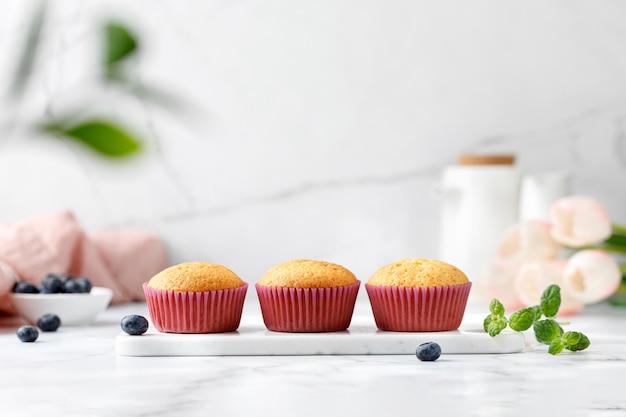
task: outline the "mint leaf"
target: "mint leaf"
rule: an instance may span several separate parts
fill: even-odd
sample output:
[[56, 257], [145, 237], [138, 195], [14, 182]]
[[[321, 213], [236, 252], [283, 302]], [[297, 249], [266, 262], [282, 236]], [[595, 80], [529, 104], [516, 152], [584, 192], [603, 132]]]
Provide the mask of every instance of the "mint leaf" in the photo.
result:
[[576, 346], [576, 350], [578, 351], [583, 350], [589, 347], [590, 345], [590, 341], [586, 335], [582, 334], [581, 338]]
[[529, 308], [532, 308], [535, 316], [534, 317], [533, 322], [535, 322], [541, 319], [542, 313], [541, 307], [539, 305], [531, 307]]
[[560, 287], [557, 285], [551, 285], [546, 288], [542, 294], [540, 304], [541, 310], [543, 314], [547, 317], [555, 317], [560, 307], [561, 302]]
[[562, 340], [560, 339], [555, 339], [555, 340], [551, 342], [548, 349], [548, 353], [552, 354], [553, 355], [559, 354], [564, 348], [564, 344]]
[[576, 351], [583, 350], [589, 347], [590, 343], [589, 339], [583, 333], [570, 331], [565, 333], [562, 338], [565, 344], [565, 348], [571, 351]]
[[[557, 315], [561, 302], [560, 288], [556, 285], [549, 285], [542, 294], [540, 305], [523, 308], [515, 312], [507, 320], [503, 304], [495, 298], [490, 302], [489, 309], [491, 313], [483, 320], [483, 329], [492, 337], [499, 335], [508, 325], [512, 330], [520, 332], [527, 330], [532, 326], [537, 341], [549, 345], [548, 352], [553, 355], [559, 354], [565, 349], [572, 351], [585, 350], [590, 344], [589, 339], [583, 333], [571, 331], [567, 332], [552, 318]], [[546, 319], [541, 320], [542, 315], [546, 315]]]
[[535, 310], [531, 307], [521, 309], [514, 313], [509, 317], [509, 326], [512, 330], [519, 331], [524, 331], [529, 329], [533, 324], [535, 320]]
[[493, 315], [503, 317], [505, 312], [505, 310], [503, 304], [498, 300], [494, 298], [491, 302], [489, 306], [489, 310]]
[[534, 323], [533, 328], [535, 335], [536, 340], [541, 343], [550, 344], [555, 340], [561, 337], [562, 330], [558, 324], [554, 320], [550, 319], [544, 319]]
[[484, 330], [492, 337], [493, 337], [501, 333], [501, 331], [505, 329], [507, 325], [507, 321], [505, 317], [492, 314], [485, 318], [483, 325]]
[[565, 333], [564, 333], [562, 337], [563, 342], [565, 343], [566, 347], [573, 346], [575, 347], [581, 339], [582, 335], [580, 332], [569, 331]]

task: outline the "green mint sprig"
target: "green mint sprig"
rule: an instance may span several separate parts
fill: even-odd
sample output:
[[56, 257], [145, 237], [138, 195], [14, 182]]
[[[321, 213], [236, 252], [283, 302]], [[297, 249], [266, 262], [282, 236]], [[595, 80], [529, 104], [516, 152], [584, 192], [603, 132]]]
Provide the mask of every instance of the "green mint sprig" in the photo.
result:
[[493, 337], [501, 333], [508, 325], [512, 330], [520, 332], [528, 330], [532, 326], [537, 342], [549, 345], [548, 352], [553, 355], [559, 354], [565, 349], [572, 351], [585, 350], [590, 344], [588, 337], [582, 333], [573, 331], [564, 332], [561, 326], [554, 320], [560, 307], [561, 301], [560, 287], [556, 285], [551, 285], [543, 291], [539, 305], [523, 308], [515, 312], [507, 319], [503, 305], [498, 299], [493, 299], [489, 306], [490, 313], [485, 319], [483, 323], [484, 330]]

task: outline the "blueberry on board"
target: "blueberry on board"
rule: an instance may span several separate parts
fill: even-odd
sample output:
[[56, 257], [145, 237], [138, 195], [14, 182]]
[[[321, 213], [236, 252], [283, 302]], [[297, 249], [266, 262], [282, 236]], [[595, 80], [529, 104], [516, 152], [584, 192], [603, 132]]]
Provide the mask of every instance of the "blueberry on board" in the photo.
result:
[[140, 335], [144, 333], [148, 330], [148, 322], [146, 318], [142, 316], [138, 315], [129, 315], [122, 318], [121, 323], [121, 329], [126, 333], [130, 335]]
[[80, 292], [83, 293], [90, 293], [91, 289], [92, 289], [92, 285], [89, 279], [85, 277], [80, 277], [74, 279], [75, 284], [78, 285], [81, 290]]
[[55, 331], [60, 327], [61, 323], [60, 318], [55, 314], [45, 314], [39, 318], [37, 322], [37, 326], [44, 332], [51, 332]]
[[35, 285], [25, 281], [17, 281], [14, 286], [13, 288], [13, 292], [18, 293], [39, 293], [39, 289]]
[[37, 340], [39, 333], [37, 329], [33, 326], [27, 325], [22, 325], [17, 331], [17, 335], [19, 339], [23, 342], [33, 342]]
[[424, 361], [435, 361], [440, 357], [441, 353], [441, 348], [437, 343], [433, 342], [427, 342], [419, 345], [416, 350], [416, 355], [419, 360]]
[[41, 293], [62, 293], [64, 287], [63, 282], [60, 277], [56, 274], [47, 274], [43, 279], [41, 283], [39, 288]]

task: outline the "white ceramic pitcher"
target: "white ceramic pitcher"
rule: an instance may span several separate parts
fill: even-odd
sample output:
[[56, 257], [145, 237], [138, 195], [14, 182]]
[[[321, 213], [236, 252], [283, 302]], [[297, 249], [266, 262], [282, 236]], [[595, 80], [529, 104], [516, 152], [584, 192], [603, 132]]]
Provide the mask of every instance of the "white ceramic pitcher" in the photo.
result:
[[516, 223], [518, 218], [519, 196], [521, 173], [513, 163], [513, 157], [504, 158], [500, 156], [481, 156], [468, 164], [462, 162], [468, 158], [460, 158], [460, 164], [446, 167], [443, 172], [442, 182], [436, 190], [441, 202], [440, 259], [456, 266], [465, 272], [470, 280], [477, 280], [481, 266], [494, 255], [496, 245], [506, 228]]
[[549, 172], [526, 174], [522, 177], [520, 196], [519, 221], [532, 219], [549, 220], [549, 210], [553, 202], [572, 193], [571, 178], [571, 174], [565, 171], [553, 171]]

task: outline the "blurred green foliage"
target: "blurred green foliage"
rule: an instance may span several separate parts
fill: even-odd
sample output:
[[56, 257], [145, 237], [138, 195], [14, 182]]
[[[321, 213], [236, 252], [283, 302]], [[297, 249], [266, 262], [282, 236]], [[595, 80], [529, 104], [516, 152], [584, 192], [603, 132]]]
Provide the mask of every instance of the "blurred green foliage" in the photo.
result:
[[128, 156], [135, 153], [141, 149], [140, 142], [126, 131], [108, 121], [96, 120], [88, 120], [75, 125], [65, 125], [57, 124], [44, 126], [43, 130], [51, 133], [55, 133], [72, 138], [105, 156], [115, 158]]
[[[57, 137], [73, 140], [103, 156], [111, 158], [127, 157], [136, 153], [142, 149], [140, 138], [118, 122], [101, 117], [93, 117], [88, 120], [76, 120], [68, 121], [71, 117], [59, 118], [47, 117], [45, 121], [36, 124], [41, 127], [41, 131]], [[109, 84], [114, 83], [133, 87], [135, 92], [146, 91], [146, 88], [130, 81], [126, 73], [124, 64], [140, 52], [140, 42], [131, 29], [116, 21], [108, 21], [100, 28], [102, 40], [102, 81]], [[10, 99], [19, 101], [26, 91], [41, 43], [41, 37], [47, 14], [46, 0], [39, 2], [36, 6], [29, 25], [19, 60], [10, 90]], [[145, 93], [142, 97], [149, 98]]]

